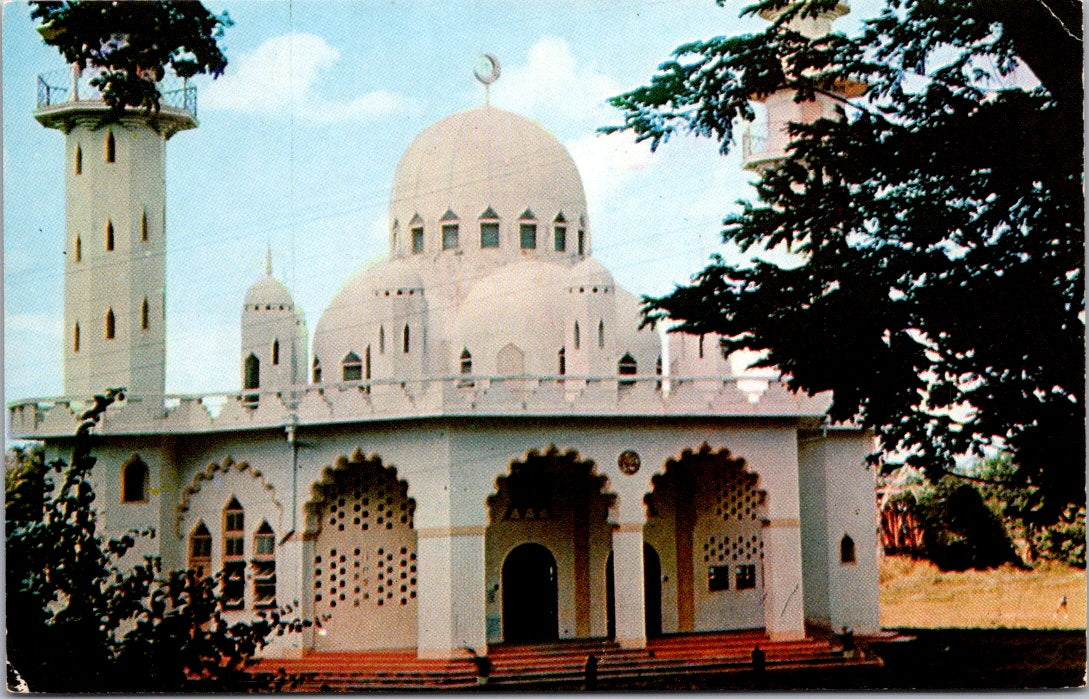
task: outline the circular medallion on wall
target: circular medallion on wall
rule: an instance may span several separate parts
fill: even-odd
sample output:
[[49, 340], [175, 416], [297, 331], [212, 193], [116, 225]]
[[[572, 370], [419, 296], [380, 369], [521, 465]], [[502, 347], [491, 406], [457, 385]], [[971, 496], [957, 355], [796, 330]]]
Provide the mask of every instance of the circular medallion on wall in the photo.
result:
[[627, 475], [633, 475], [640, 469], [641, 463], [640, 456], [634, 451], [630, 450], [626, 450], [619, 455], [618, 460], [618, 466], [621, 472]]

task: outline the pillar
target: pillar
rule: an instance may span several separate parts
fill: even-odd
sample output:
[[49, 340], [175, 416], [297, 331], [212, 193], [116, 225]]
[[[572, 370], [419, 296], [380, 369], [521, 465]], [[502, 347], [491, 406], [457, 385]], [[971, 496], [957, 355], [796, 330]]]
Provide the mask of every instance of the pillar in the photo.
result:
[[623, 648], [646, 648], [644, 569], [644, 554], [643, 523], [628, 522], [617, 525], [612, 534], [615, 620], [616, 642]]
[[769, 519], [763, 528], [765, 593], [765, 624], [766, 632], [772, 640], [787, 640], [805, 637], [802, 563], [800, 521], [797, 517]]
[[458, 526], [419, 529], [417, 547], [418, 569], [418, 596], [417, 653], [419, 658], [446, 658], [465, 657], [467, 647], [480, 656], [487, 653], [485, 613], [485, 526]]

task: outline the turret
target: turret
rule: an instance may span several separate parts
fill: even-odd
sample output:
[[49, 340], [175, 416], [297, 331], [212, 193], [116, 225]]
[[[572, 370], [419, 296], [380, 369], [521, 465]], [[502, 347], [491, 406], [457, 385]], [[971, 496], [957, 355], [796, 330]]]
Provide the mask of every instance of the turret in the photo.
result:
[[251, 286], [244, 299], [241, 321], [241, 373], [243, 390], [277, 391], [306, 382], [307, 344], [307, 329], [304, 314], [296, 306], [288, 289], [272, 275], [271, 249], [267, 254], [265, 275]]
[[161, 82], [162, 108], [154, 114], [128, 108], [119, 119], [109, 119], [109, 107], [90, 83], [91, 75], [73, 69], [70, 75], [63, 72], [39, 76], [36, 118], [45, 127], [58, 129], [66, 135], [66, 202], [64, 335], [64, 391], [67, 396], [86, 397], [110, 387], [127, 387], [130, 399], [162, 397], [165, 386], [165, 263], [166, 241], [165, 184], [165, 142], [178, 131], [197, 127], [195, 89], [180, 81], [175, 85]]

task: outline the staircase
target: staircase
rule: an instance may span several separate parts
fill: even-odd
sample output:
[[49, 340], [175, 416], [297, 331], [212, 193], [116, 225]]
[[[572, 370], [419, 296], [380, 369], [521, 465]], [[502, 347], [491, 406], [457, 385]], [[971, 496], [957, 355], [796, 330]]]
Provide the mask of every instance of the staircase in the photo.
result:
[[[491, 670], [488, 685], [514, 688], [520, 685], [569, 687], [580, 686], [589, 654], [598, 657], [598, 683], [612, 685], [631, 679], [694, 673], [744, 673], [752, 669], [752, 651], [758, 644], [765, 653], [767, 672], [804, 668], [827, 668], [877, 664], [876, 659], [846, 658], [826, 640], [810, 639], [771, 642], [761, 629], [751, 631], [680, 634], [650, 640], [646, 649], [623, 649], [604, 639], [584, 639], [534, 644], [500, 644], [490, 647]], [[292, 678], [283, 688], [289, 691], [342, 692], [389, 689], [434, 689], [476, 686], [478, 670], [470, 655], [455, 660], [420, 660], [413, 649], [353, 653], [313, 653], [298, 659], [268, 659], [259, 661], [252, 671], [255, 675]]]

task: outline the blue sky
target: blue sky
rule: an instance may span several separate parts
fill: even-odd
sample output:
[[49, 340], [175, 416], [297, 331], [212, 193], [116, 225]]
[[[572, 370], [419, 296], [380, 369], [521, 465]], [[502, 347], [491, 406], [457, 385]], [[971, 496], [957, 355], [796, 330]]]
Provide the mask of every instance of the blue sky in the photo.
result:
[[[604, 103], [606, 97], [645, 83], [676, 46], [694, 39], [754, 30], [763, 21], [738, 18], [739, 1], [720, 8], [711, 0], [541, 0], [534, 2], [364, 0], [205, 0], [211, 11], [228, 10], [235, 22], [223, 41], [231, 65], [221, 80], [198, 79], [200, 128], [176, 135], [167, 146], [167, 391], [180, 394], [238, 389], [239, 318], [245, 289], [263, 274], [266, 245], [272, 245], [275, 275], [289, 285], [312, 330], [329, 300], [355, 269], [384, 256], [388, 195], [396, 162], [418, 132], [447, 114], [481, 105], [485, 95], [471, 72], [481, 52], [496, 54], [504, 73], [492, 90], [491, 104], [531, 117], [553, 133], [572, 152], [586, 185], [595, 253], [613, 272], [619, 284], [636, 293], [663, 293], [699, 270], [712, 252], [723, 252], [718, 231], [721, 218], [752, 192], [736, 155], [721, 157], [712, 141], [679, 137], [653, 154], [626, 135], [598, 136], [595, 128], [619, 122], [619, 114]], [[64, 67], [58, 53], [42, 44], [22, 2], [3, 5], [3, 62], [5, 399], [59, 395], [62, 391], [63, 136], [34, 122], [35, 74]], [[849, 28], [860, 11], [840, 23]]]

